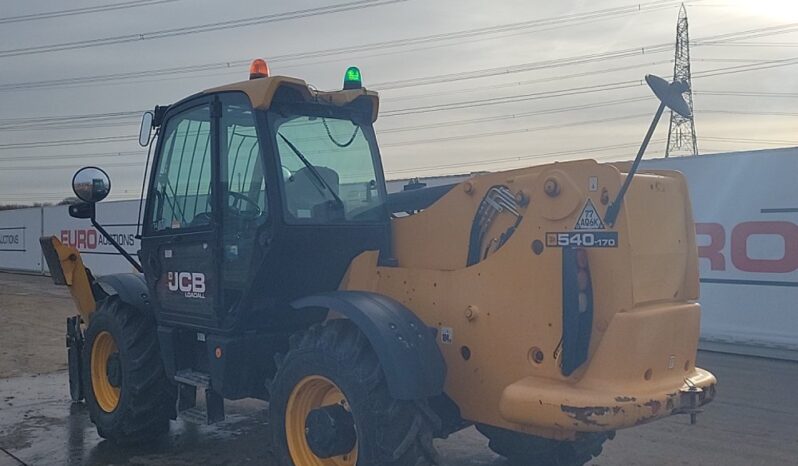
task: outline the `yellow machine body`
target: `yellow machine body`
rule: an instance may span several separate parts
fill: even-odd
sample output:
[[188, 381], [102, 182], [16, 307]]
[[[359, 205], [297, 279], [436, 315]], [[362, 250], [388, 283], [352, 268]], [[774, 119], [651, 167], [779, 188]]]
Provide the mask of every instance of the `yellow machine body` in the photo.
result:
[[[378, 251], [365, 251], [352, 261], [339, 288], [377, 292], [395, 298], [438, 332], [438, 343], [448, 367], [444, 391], [457, 405], [464, 420], [561, 440], [575, 438], [578, 432], [608, 431], [633, 426], [689, 409], [710, 401], [715, 393], [715, 376], [695, 366], [700, 320], [698, 262], [693, 220], [686, 183], [678, 172], [637, 172], [614, 225], [602, 227], [618, 234], [616, 247], [586, 247], [593, 293], [593, 317], [588, 358], [567, 377], [561, 370], [560, 347], [563, 331], [563, 251], [550, 236], [556, 232], [572, 232], [588, 202], [602, 215], [626, 178], [625, 167], [582, 160], [479, 175], [459, 184], [425, 210], [392, 220], [392, 255], [396, 266], [378, 266]], [[500, 213], [484, 237], [490, 242], [480, 245], [486, 256], [469, 267], [467, 260], [472, 223], [486, 193], [494, 186], [506, 186], [515, 195], [522, 218], [507, 241], [497, 248], [490, 245], [513, 223]], [[295, 88], [308, 98], [342, 106], [363, 95], [373, 100], [373, 119], [377, 118], [378, 94], [364, 89], [318, 92], [299, 79], [276, 76], [237, 83], [207, 91], [244, 91], [255, 108], [266, 109], [280, 85]], [[84, 322], [95, 308], [90, 283], [78, 252], [53, 238], [42, 241], [49, 264], [59, 263], [64, 283], [69, 285]]]
[[[547, 245], [547, 233], [572, 231], [588, 199], [602, 211], [626, 177], [615, 166], [586, 160], [481, 175], [464, 182], [422, 212], [393, 220], [393, 245], [398, 267], [378, 267], [376, 253], [363, 253], [352, 264], [342, 283], [342, 289], [375, 291], [393, 297], [412, 310], [428, 324], [448, 336], [437, 341], [447, 362], [446, 393], [456, 402], [464, 419], [553, 438], [570, 439], [578, 432], [612, 430], [636, 425], [678, 412], [687, 406], [686, 391], [701, 389], [701, 404], [714, 396], [715, 376], [695, 366], [700, 316], [697, 253], [692, 215], [685, 180], [678, 172], [637, 173], [625, 199], [621, 215], [612, 230], [618, 232], [619, 244], [613, 248], [587, 248], [594, 298], [594, 318], [588, 360], [571, 376], [562, 375], [557, 355], [562, 333], [562, 248]], [[471, 225], [479, 204], [491, 186], [506, 185], [522, 200], [522, 221], [504, 246], [475, 265], [465, 266]], [[486, 237], [496, 237], [508, 226], [497, 221]], [[544, 191], [547, 181], [560, 187], [554, 197]], [[535, 240], [546, 246], [538, 255], [533, 249]]]
[[88, 270], [84, 265], [79, 252], [76, 248], [64, 244], [54, 236], [40, 238], [40, 245], [52, 277], [55, 284], [68, 286], [72, 297], [83, 322], [88, 322], [90, 315], [96, 310], [96, 303], [92, 288]]

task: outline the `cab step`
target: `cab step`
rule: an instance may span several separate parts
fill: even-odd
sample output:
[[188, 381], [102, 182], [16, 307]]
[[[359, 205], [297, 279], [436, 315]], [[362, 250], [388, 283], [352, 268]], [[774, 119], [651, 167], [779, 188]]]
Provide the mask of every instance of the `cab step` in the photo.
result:
[[178, 370], [173, 379], [178, 383], [178, 410], [187, 421], [191, 422], [192, 418], [196, 419], [197, 413], [200, 412], [196, 407], [196, 401], [197, 387], [204, 387], [205, 391], [206, 409], [205, 420], [208, 425], [224, 420], [225, 416], [224, 409], [224, 398], [211, 388], [211, 380], [209, 374], [189, 369]]

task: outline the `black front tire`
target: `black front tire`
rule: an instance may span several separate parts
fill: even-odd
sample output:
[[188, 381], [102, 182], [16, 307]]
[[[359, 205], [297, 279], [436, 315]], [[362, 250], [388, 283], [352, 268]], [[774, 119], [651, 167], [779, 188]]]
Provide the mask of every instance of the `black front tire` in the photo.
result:
[[[92, 314], [85, 336], [82, 365], [84, 394], [92, 422], [96, 425], [99, 436], [118, 443], [132, 444], [150, 440], [167, 432], [169, 428], [169, 420], [175, 418], [176, 387], [167, 378], [160, 355], [155, 320], [149, 313], [141, 312], [124, 303], [116, 296], [111, 296], [98, 303], [98, 309]], [[100, 377], [108, 377], [107, 373], [92, 375], [92, 349], [99, 335], [104, 333], [110, 334], [117, 348], [118, 372], [114, 377], [119, 390], [118, 399], [113, 409], [104, 409], [98, 401], [97, 389], [92, 382]]]
[[[332, 381], [341, 391], [349, 404], [354, 421], [357, 439], [357, 466], [429, 466], [438, 464], [438, 457], [432, 442], [432, 420], [425, 415], [424, 401], [397, 400], [391, 397], [379, 360], [363, 333], [348, 320], [334, 320], [310, 328], [307, 332], [292, 337], [289, 352], [283, 357], [278, 355], [278, 371], [271, 386], [270, 417], [275, 453], [281, 466], [309, 466], [294, 461], [288, 447], [286, 421], [288, 401], [297, 386], [307, 377], [320, 376]], [[319, 459], [318, 464], [328, 464]]]
[[600, 455], [605, 441], [614, 438], [614, 431], [603, 433], [580, 433], [575, 441], [559, 441], [521, 433], [486, 425], [477, 425], [477, 429], [489, 439], [489, 446], [492, 451], [508, 459], [511, 465], [516, 466], [581, 466]]

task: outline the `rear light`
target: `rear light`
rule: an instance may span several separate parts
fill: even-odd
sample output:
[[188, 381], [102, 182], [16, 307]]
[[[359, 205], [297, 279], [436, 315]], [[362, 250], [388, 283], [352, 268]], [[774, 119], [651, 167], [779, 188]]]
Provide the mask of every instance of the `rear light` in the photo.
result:
[[593, 315], [593, 295], [587, 250], [580, 248], [562, 248], [562, 280], [563, 324], [561, 350], [561, 372], [567, 376], [571, 374], [587, 360], [592, 331]]

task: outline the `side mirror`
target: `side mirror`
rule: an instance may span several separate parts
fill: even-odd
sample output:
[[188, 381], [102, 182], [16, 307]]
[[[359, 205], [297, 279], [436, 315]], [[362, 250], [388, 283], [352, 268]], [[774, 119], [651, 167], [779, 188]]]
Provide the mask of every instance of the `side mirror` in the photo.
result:
[[73, 177], [72, 184], [73, 190], [76, 196], [84, 202], [95, 203], [104, 200], [110, 192], [111, 186], [110, 179], [105, 171], [96, 167], [84, 167], [76, 172]]
[[70, 205], [68, 209], [69, 215], [74, 218], [83, 219], [90, 219], [94, 218], [95, 214], [95, 203], [82, 202]]
[[139, 138], [139, 143], [142, 147], [146, 147], [149, 144], [151, 136], [151, 132], [153, 125], [154, 116], [153, 112], [148, 111], [143, 114], [141, 122]]

